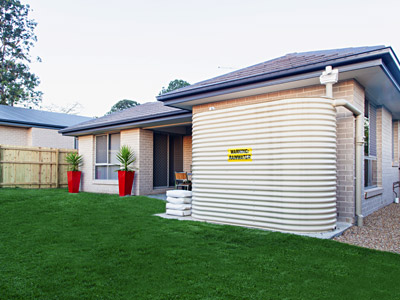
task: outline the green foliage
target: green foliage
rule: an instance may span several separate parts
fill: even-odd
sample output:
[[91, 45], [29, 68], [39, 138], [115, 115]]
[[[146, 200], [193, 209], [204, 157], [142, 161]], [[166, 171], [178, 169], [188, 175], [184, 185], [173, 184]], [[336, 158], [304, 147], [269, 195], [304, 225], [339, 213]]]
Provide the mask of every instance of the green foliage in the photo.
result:
[[37, 40], [34, 30], [37, 24], [34, 20], [29, 19], [30, 6], [22, 4], [19, 0], [0, 0], [0, 104], [12, 106], [21, 102], [24, 106], [37, 105], [41, 100], [42, 92], [34, 90], [41, 83], [35, 74], [31, 73], [28, 65], [31, 61], [29, 54], [30, 49]]
[[116, 155], [117, 160], [119, 161], [121, 165], [121, 169], [119, 170], [126, 171], [133, 171], [134, 168], [129, 166], [137, 160], [133, 151], [129, 146], [125, 145], [123, 145], [120, 149], [118, 153]]
[[369, 140], [370, 126], [370, 122], [369, 118], [365, 117], [364, 118], [364, 154], [365, 156], [369, 156]]
[[198, 299], [220, 300], [231, 299], [305, 299], [309, 300], [316, 299], [400, 299], [400, 285], [398, 281], [400, 266], [400, 255], [357, 247], [329, 240], [323, 240], [274, 232], [201, 222], [164, 219], [153, 215], [165, 212], [165, 201], [139, 196], [120, 198], [116, 195], [88, 193], [70, 194], [64, 189], [44, 189], [38, 190], [2, 188], [0, 200], [0, 299], [60, 299], [64, 300], [81, 299], [125, 300]]
[[76, 152], [69, 152], [65, 158], [66, 162], [70, 164], [70, 171], [79, 171], [79, 167], [83, 164], [83, 159], [81, 155], [80, 155]]
[[172, 81], [171, 80], [167, 88], [163, 87], [162, 86], [162, 90], [159, 93], [159, 95], [161, 95], [172, 91], [186, 86], [188, 86], [191, 84], [186, 81], [178, 79], [176, 79]]
[[125, 99], [119, 101], [115, 104], [112, 106], [111, 110], [107, 113], [105, 114], [107, 115], [111, 114], [115, 112], [122, 111], [129, 108], [140, 105], [141, 104], [137, 102], [132, 100]]

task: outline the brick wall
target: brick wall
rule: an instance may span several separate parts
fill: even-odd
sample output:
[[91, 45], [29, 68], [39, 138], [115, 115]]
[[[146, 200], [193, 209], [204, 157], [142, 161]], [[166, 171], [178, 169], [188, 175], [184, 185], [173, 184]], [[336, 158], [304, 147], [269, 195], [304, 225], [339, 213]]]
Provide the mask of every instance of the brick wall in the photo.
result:
[[183, 139], [183, 171], [186, 172], [191, 172], [192, 158], [192, 136], [184, 136]]
[[[134, 165], [137, 169], [135, 175], [133, 190], [134, 190], [133, 195], [144, 195], [164, 192], [164, 190], [153, 190], [153, 133], [152, 131], [135, 128], [137, 129], [123, 130], [121, 132], [121, 139], [120, 144], [130, 146], [136, 155], [136, 161]], [[82, 190], [88, 192], [105, 193], [118, 194], [118, 181], [114, 180], [94, 180], [94, 162], [95, 150], [94, 146], [95, 138], [92, 134], [88, 136], [79, 137], [79, 153], [83, 156], [84, 162], [82, 178]]]
[[[355, 162], [355, 150], [354, 146], [355, 140], [355, 120], [352, 113], [341, 107], [337, 107], [337, 159], [337, 203], [338, 221], [353, 223], [355, 212], [354, 190]], [[324, 96], [326, 92], [325, 86], [319, 85], [253, 96], [200, 105], [193, 107], [193, 114], [209, 110], [209, 106], [215, 109], [223, 109], [243, 105], [247, 105], [283, 99], [302, 97]], [[364, 110], [364, 89], [354, 80], [348, 80], [336, 84], [333, 88], [333, 94], [335, 99], [344, 99], [353, 104], [362, 111]]]
[[145, 195], [155, 193], [153, 190], [153, 133], [152, 131], [140, 129], [139, 147], [140, 149], [138, 160], [139, 160], [139, 168], [138, 172], [139, 178], [139, 187], [138, 194]]
[[[393, 126], [392, 117], [391, 113], [385, 107], [379, 107], [377, 110], [376, 135], [377, 145], [377, 181], [378, 189], [374, 190], [380, 190], [378, 195], [363, 200], [363, 215], [366, 216], [379, 209], [393, 202], [394, 198], [393, 189], [393, 182], [399, 181], [399, 175], [398, 164], [393, 159], [392, 150], [393, 152], [392, 137], [392, 130], [394, 127], [396, 135], [395, 140], [398, 146], [399, 141], [398, 130], [396, 130], [397, 126]], [[398, 157], [398, 153], [395, 149], [395, 157]]]
[[[204, 111], [208, 111], [210, 106], [216, 109], [221, 109], [239, 106], [266, 102], [276, 100], [300, 97], [324, 96], [326, 92], [325, 86], [321, 85], [315, 85], [317, 86], [312, 86], [277, 92], [241, 98], [233, 99], [212, 103], [204, 104], [193, 107], [193, 114], [195, 114]], [[355, 90], [358, 85], [354, 80], [347, 80], [349, 81], [340, 82], [333, 87], [334, 97], [348, 100], [352, 102]], [[360, 92], [357, 88], [358, 93], [362, 92], [362, 87]]]
[[[140, 168], [139, 164], [140, 158], [140, 149], [139, 145], [140, 135], [140, 129], [136, 128], [137, 129], [123, 130], [121, 132], [120, 139], [121, 137], [120, 144], [121, 146], [126, 145], [130, 146], [131, 148], [134, 152], [136, 157], [136, 161], [134, 165], [135, 168]], [[136, 170], [135, 173], [134, 184], [133, 188], [134, 192], [133, 191], [134, 195], [139, 195], [139, 183], [140, 171]]]
[[28, 136], [29, 128], [16, 127], [6, 126], [0, 126], [0, 144], [6, 145], [25, 146], [29, 146], [28, 141]]

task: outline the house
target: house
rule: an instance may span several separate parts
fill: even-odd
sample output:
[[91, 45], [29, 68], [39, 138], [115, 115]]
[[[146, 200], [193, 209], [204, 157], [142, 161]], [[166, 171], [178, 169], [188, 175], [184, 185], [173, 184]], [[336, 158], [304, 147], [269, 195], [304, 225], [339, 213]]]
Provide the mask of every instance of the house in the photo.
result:
[[142, 195], [162, 193], [171, 186], [174, 186], [174, 171], [189, 171], [191, 163], [191, 128], [192, 112], [185, 110], [165, 106], [160, 102], [150, 102], [137, 106], [61, 130], [64, 135], [75, 136], [79, 138], [79, 153], [83, 155], [84, 163], [82, 170], [83, 176], [80, 188], [84, 191], [104, 193], [118, 193], [117, 169], [115, 155], [121, 145], [129, 145], [135, 152], [138, 171], [135, 177], [134, 190], [135, 195]]
[[91, 120], [91, 118], [81, 116], [30, 109], [3, 105], [0, 105], [0, 144], [6, 145], [21, 146], [49, 147], [54, 148], [65, 148], [70, 149], [77, 148], [74, 137], [63, 136], [57, 132], [59, 130], [86, 121]]
[[400, 63], [391, 47], [375, 46], [329, 50], [290, 54], [176, 90], [157, 97], [158, 103], [150, 103], [62, 130], [63, 135], [79, 136], [80, 151], [86, 162], [82, 187], [84, 191], [117, 193], [117, 183], [114, 172], [115, 152], [123, 143], [129, 145], [136, 151], [138, 172], [135, 181], [135, 194], [149, 194], [163, 191], [172, 185], [174, 171], [191, 171], [193, 175], [193, 217], [201, 220], [295, 232], [316, 232], [333, 230], [338, 222], [356, 223], [362, 225], [363, 217], [394, 201], [393, 183], [399, 181]]

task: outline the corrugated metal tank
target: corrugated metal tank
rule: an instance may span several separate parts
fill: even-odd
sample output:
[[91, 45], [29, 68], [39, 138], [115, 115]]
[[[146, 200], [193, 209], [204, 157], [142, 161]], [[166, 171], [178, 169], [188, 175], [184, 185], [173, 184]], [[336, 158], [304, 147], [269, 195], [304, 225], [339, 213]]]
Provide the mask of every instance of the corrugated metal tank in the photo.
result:
[[[331, 100], [324, 98], [296, 98], [197, 113], [193, 115], [193, 217], [198, 219], [291, 232], [316, 232], [333, 230], [336, 225], [336, 112]], [[249, 149], [252, 160], [242, 161], [228, 161], [228, 149]]]

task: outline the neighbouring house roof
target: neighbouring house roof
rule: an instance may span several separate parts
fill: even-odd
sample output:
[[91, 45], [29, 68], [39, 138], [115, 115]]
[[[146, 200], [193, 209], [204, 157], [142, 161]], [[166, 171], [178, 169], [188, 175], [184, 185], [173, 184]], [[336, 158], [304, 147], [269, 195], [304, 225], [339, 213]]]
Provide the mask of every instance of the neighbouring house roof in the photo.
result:
[[23, 127], [35, 127], [53, 129], [60, 129], [80, 123], [92, 119], [87, 117], [69, 114], [52, 112], [24, 108], [4, 105], [0, 105], [0, 125], [14, 126]]
[[98, 118], [73, 126], [67, 128], [59, 131], [65, 135], [73, 135], [85, 133], [93, 133], [94, 131], [123, 129], [128, 128], [139, 127], [143, 125], [148, 125], [155, 122], [164, 122], [170, 120], [176, 120], [178, 118], [182, 118], [191, 117], [191, 112], [177, 108], [169, 107], [160, 102], [149, 102], [128, 109]]

